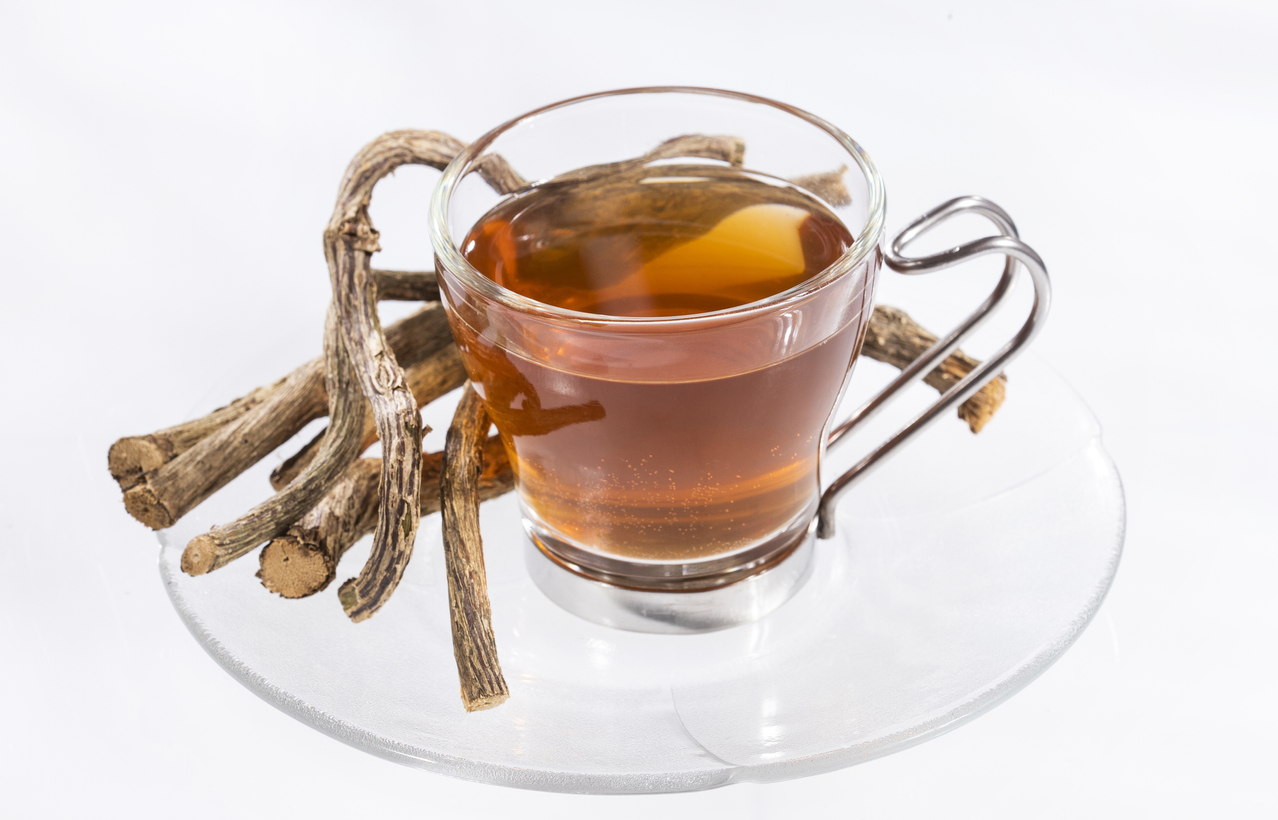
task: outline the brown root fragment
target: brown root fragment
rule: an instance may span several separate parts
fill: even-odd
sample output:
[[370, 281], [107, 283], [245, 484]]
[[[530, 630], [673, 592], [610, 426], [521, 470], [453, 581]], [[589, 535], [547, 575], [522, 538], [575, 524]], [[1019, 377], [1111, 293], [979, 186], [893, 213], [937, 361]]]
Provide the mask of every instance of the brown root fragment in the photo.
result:
[[[191, 509], [300, 431], [307, 423], [328, 413], [322, 361], [314, 358], [274, 384], [257, 389], [231, 405], [185, 425], [186, 433], [172, 440], [182, 444], [164, 464], [142, 471], [139, 464], [126, 465], [122, 453], [164, 452], [144, 449], [120, 442], [160, 437], [164, 431], [146, 436], [122, 438], [112, 450], [112, 472], [126, 477], [132, 484], [123, 488], [126, 511], [142, 523], [156, 530], [171, 526]], [[417, 363], [451, 340], [443, 307], [435, 303], [390, 326], [386, 335], [397, 356], [410, 363]]]
[[200, 418], [146, 435], [123, 437], [111, 445], [108, 454], [108, 469], [123, 491], [137, 485], [144, 473], [157, 469], [222, 427], [241, 417], [274, 393], [285, 381], [286, 377], [270, 385], [263, 386]]
[[479, 174], [493, 190], [500, 194], [508, 194], [526, 186], [528, 182], [511, 167], [507, 161], [500, 154], [487, 154], [480, 158], [476, 165]]
[[[135, 486], [142, 478], [143, 474], [159, 468], [223, 427], [241, 417], [269, 397], [285, 383], [286, 377], [270, 385], [260, 387], [203, 417], [148, 434], [120, 438], [110, 448], [108, 454], [109, 472], [123, 491]], [[440, 298], [434, 271], [418, 272], [373, 270], [380, 300], [434, 302]], [[404, 355], [402, 334], [398, 332], [402, 322], [388, 327], [387, 334], [400, 359], [412, 362], [415, 356]]]
[[[370, 558], [358, 576], [343, 583], [338, 596], [349, 618], [357, 622], [373, 615], [393, 593], [412, 554], [419, 518], [418, 498], [421, 473], [421, 426], [416, 403], [405, 375], [386, 342], [376, 310], [376, 285], [369, 260], [380, 247], [368, 210], [375, 184], [403, 164], [420, 164], [443, 169], [463, 147], [456, 139], [438, 132], [408, 130], [386, 133], [365, 146], [350, 163], [341, 183], [333, 215], [324, 233], [326, 259], [343, 335], [363, 393], [370, 404], [383, 450], [378, 518]], [[485, 163], [479, 173], [497, 188], [511, 183], [518, 178], [499, 157]]]
[[257, 404], [235, 419], [225, 424], [158, 468], [141, 474], [124, 493], [125, 508], [134, 518], [153, 529], [167, 528], [225, 484], [289, 439], [308, 423], [324, 414], [323, 370], [318, 360], [312, 360], [290, 374]]
[[182, 554], [181, 569], [189, 575], [201, 575], [222, 567], [280, 533], [323, 498], [358, 454], [359, 436], [365, 414], [364, 406], [350, 361], [337, 325], [335, 309], [331, 307], [326, 327], [324, 346], [326, 375], [325, 386], [329, 402], [330, 432], [313, 461], [290, 486], [230, 523], [218, 526], [190, 541]]
[[741, 167], [744, 158], [745, 144], [741, 138], [729, 136], [711, 136], [694, 134], [671, 138], [641, 156], [631, 159], [583, 167], [555, 176], [552, 183], [559, 186], [575, 186], [588, 181], [620, 177], [629, 185], [631, 181], [626, 178], [643, 169], [649, 164], [665, 159], [688, 158], [701, 158], [722, 161], [734, 167]]
[[831, 206], [840, 207], [851, 204], [852, 200], [843, 179], [847, 166], [845, 165], [834, 171], [823, 172], [791, 178], [789, 181], [798, 187], [806, 190], [822, 199]]
[[[458, 351], [451, 341], [451, 336], [447, 336], [438, 350], [424, 360], [405, 368], [405, 374], [409, 387], [419, 408], [424, 406], [464, 384], [466, 376]], [[280, 490], [289, 485], [314, 458], [327, 433], [326, 428], [295, 454], [276, 467], [272, 472], [270, 479], [273, 488]], [[359, 450], [363, 452], [377, 440], [377, 431], [371, 414], [365, 414]]]
[[376, 523], [380, 461], [376, 459], [359, 459], [351, 465], [341, 479], [320, 502], [282, 535], [269, 542], [259, 555], [259, 578], [267, 589], [287, 598], [305, 597], [326, 588], [334, 579], [338, 561], [347, 550], [362, 537], [372, 531]]
[[440, 488], [444, 547], [454, 652], [459, 675], [463, 705], [468, 712], [492, 708], [508, 699], [509, 691], [501, 671], [492, 625], [479, 522], [479, 482], [482, 464], [482, 450], [490, 421], [482, 402], [472, 386], [468, 385], [458, 406], [447, 436]]
[[720, 160], [738, 168], [744, 163], [745, 143], [741, 137], [692, 134], [674, 137], [666, 140], [639, 158], [638, 162], [647, 163], [668, 158], [701, 158]]
[[379, 301], [419, 301], [432, 302], [439, 301], [439, 290], [435, 271], [423, 271], [417, 272], [374, 269], [371, 272]]
[[[868, 327], [861, 354], [903, 370], [938, 341], [938, 337], [916, 323], [903, 310], [885, 306], [876, 306]], [[1000, 374], [958, 407], [958, 417], [967, 422], [972, 433], [979, 433], [1001, 406], [1005, 397], [1006, 375]], [[978, 366], [981, 362], [956, 349], [922, 380], [942, 394]]]
[[[284, 534], [272, 540], [261, 552], [258, 576], [265, 588], [286, 598], [306, 597], [322, 590], [334, 579], [337, 565], [344, 554], [360, 539], [372, 532], [376, 522], [380, 463], [377, 459], [360, 459], [353, 463], [326, 496]], [[493, 436], [485, 444], [479, 486], [480, 502], [504, 495], [514, 489], [514, 477], [500, 438]], [[440, 510], [440, 476], [442, 472], [443, 452], [423, 454], [423, 467], [419, 504], [422, 517]]]

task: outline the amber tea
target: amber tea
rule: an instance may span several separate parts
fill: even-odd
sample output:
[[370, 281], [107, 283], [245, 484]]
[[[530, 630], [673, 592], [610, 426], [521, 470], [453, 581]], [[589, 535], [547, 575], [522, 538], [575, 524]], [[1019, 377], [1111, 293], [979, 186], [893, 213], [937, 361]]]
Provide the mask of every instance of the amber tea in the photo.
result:
[[[736, 364], [712, 379], [599, 377], [579, 374], [550, 358], [539, 360], [515, 354], [459, 321], [455, 328], [469, 371], [508, 450], [528, 516], [564, 543], [632, 562], [695, 561], [732, 554], [761, 542], [800, 535], [811, 519], [818, 493], [818, 465], [824, 426], [845, 381], [863, 320], [855, 313], [844, 327], [808, 349], [779, 361], [768, 361], [772, 340], [760, 337], [749, 347], [703, 343], [690, 356]], [[479, 272], [506, 288], [548, 305], [601, 316], [681, 317], [735, 308], [792, 289], [833, 263], [852, 244], [853, 236], [824, 204], [798, 187], [722, 166], [658, 165], [607, 178], [551, 182], [507, 199], [479, 220], [460, 248]]]

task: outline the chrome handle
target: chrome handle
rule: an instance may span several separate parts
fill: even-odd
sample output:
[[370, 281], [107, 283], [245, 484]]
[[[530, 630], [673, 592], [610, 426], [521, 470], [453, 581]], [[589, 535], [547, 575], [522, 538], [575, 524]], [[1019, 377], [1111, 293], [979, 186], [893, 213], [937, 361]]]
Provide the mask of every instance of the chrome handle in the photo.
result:
[[[1007, 256], [1003, 274], [990, 296], [964, 321], [901, 372], [884, 390], [877, 394], [829, 434], [826, 447], [834, 445], [881, 410], [900, 389], [920, 379], [958, 348], [964, 339], [988, 318], [1009, 293], [1020, 261], [1029, 271], [1034, 288], [1034, 303], [1029, 317], [1015, 336], [986, 361], [974, 369], [922, 413], [843, 474], [824, 491], [818, 508], [818, 538], [830, 538], [835, 532], [834, 510], [840, 497], [853, 485], [866, 476], [901, 444], [931, 424], [945, 412], [966, 400], [990, 381], [1040, 332], [1050, 305], [1050, 281], [1044, 263], [1032, 248], [1020, 241], [1011, 217], [992, 201], [968, 195], [948, 201], [915, 220], [894, 238], [886, 255], [887, 266], [903, 274], [922, 274], [951, 267], [967, 260], [995, 253]], [[937, 225], [960, 213], [979, 213], [995, 224], [1002, 235], [975, 240], [936, 254], [918, 258], [903, 256], [904, 248]]]

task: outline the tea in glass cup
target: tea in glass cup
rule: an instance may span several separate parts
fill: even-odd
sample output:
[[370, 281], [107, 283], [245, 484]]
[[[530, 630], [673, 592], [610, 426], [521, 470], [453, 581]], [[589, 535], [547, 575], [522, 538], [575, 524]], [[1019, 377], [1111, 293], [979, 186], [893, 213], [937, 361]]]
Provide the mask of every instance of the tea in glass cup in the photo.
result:
[[[527, 359], [483, 342], [465, 323], [456, 328], [468, 369], [508, 450], [536, 536], [574, 553], [574, 560], [607, 571], [609, 565], [590, 557], [684, 565], [725, 559], [797, 538], [811, 519], [817, 493], [821, 432], [848, 373], [864, 317], [858, 310], [832, 336], [793, 356], [777, 357], [767, 336], [721, 335], [691, 343], [685, 363], [630, 377], [623, 371], [600, 375], [582, 373], [569, 361]], [[549, 306], [604, 317], [680, 317], [738, 308], [795, 288], [836, 261], [853, 242], [849, 231], [820, 200], [792, 185], [717, 166], [645, 167], [621, 184], [617, 179], [537, 186], [500, 204], [473, 227], [463, 244], [464, 258], [493, 282]], [[722, 573], [715, 573], [702, 584], [723, 583]], [[679, 371], [702, 371], [683, 379]], [[697, 583], [680, 573], [684, 586]]]
[[[534, 580], [557, 604], [599, 623], [649, 631], [701, 631], [759, 618], [789, 598], [805, 579], [823, 497], [821, 468], [834, 410], [846, 387], [873, 308], [874, 285], [883, 259], [884, 190], [874, 165], [859, 145], [824, 120], [784, 104], [752, 96], [708, 89], [648, 88], [594, 94], [548, 106], [501, 125], [470, 145], [446, 169], [432, 200], [430, 223], [441, 293], [467, 373], [485, 404], [515, 470]], [[974, 318], [919, 360], [930, 369], [980, 318]], [[980, 388], [966, 383], [935, 406], [946, 408]], [[917, 430], [929, 416], [871, 455], [876, 459]], [[839, 492], [851, 474], [835, 480]]]

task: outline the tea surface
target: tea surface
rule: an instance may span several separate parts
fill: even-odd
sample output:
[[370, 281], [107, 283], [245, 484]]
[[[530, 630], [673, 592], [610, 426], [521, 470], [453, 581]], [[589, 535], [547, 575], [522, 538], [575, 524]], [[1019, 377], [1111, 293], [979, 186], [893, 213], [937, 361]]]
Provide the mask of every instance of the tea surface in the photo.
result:
[[796, 286], [833, 263], [853, 241], [848, 231], [826, 207], [795, 187], [767, 182], [729, 168], [680, 165], [647, 167], [633, 177], [597, 184], [550, 183], [508, 200], [482, 219], [463, 243], [465, 256], [481, 273], [512, 291], [548, 304], [582, 312], [621, 316], [674, 316], [716, 311], [760, 300]]

